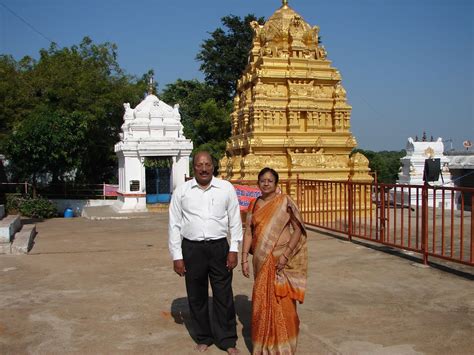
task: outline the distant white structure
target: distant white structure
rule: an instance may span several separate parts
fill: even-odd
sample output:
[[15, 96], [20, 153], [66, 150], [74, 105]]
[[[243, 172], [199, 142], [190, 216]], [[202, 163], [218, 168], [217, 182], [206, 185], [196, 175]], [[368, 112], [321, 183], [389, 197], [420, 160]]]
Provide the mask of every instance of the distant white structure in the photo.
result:
[[[416, 185], [424, 185], [423, 175], [424, 176], [425, 159], [440, 159], [440, 173], [438, 181], [430, 181], [428, 185], [435, 186], [441, 186], [452, 187], [453, 185], [449, 168], [449, 158], [444, 155], [444, 145], [441, 137], [434, 141], [427, 141], [424, 136], [422, 141], [417, 141], [410, 137], [407, 142], [406, 149], [407, 155], [401, 159], [402, 165], [398, 177], [397, 184]], [[403, 196], [403, 203], [411, 205], [421, 204], [420, 195], [417, 200], [416, 189], [404, 189]], [[444, 197], [444, 204], [445, 208], [451, 208], [451, 194], [446, 193]], [[434, 197], [431, 189], [428, 198], [428, 206], [434, 207]], [[437, 193], [436, 196], [436, 204], [439, 208], [442, 203], [442, 195]], [[401, 203], [401, 193], [397, 190], [397, 196], [393, 198], [397, 203]]]
[[[450, 161], [449, 163], [449, 167], [453, 181], [455, 187], [468, 188], [474, 188], [474, 151], [468, 149], [464, 151], [451, 151], [446, 154]], [[472, 206], [471, 194], [468, 192], [463, 192], [464, 197], [463, 202], [465, 210], [473, 211]], [[461, 192], [456, 192], [456, 202], [458, 210], [462, 208], [461, 199]]]
[[113, 207], [120, 212], [141, 212], [147, 210], [146, 203], [147, 191], [146, 170], [144, 164], [146, 157], [167, 158], [171, 160], [172, 164], [169, 179], [169, 194], [177, 186], [185, 182], [185, 175], [189, 176], [189, 159], [193, 146], [192, 142], [183, 135], [183, 128], [179, 111], [179, 105], [171, 107], [151, 93], [134, 109], [131, 108], [129, 103], [124, 103], [125, 113], [123, 117], [124, 122], [121, 128], [120, 141], [114, 146], [119, 162], [119, 180], [118, 199]]

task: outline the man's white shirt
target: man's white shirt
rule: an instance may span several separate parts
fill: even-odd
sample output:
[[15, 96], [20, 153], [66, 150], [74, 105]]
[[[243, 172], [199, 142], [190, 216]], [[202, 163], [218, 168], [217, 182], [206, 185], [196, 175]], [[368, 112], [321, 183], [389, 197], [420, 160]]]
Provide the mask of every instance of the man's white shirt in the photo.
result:
[[173, 193], [169, 209], [169, 249], [173, 260], [183, 259], [181, 245], [183, 238], [194, 241], [216, 240], [226, 237], [230, 234], [230, 252], [238, 252], [238, 245], [242, 240], [242, 228], [239, 203], [234, 187], [230, 182], [213, 177], [207, 189], [202, 189], [193, 178], [176, 188]]

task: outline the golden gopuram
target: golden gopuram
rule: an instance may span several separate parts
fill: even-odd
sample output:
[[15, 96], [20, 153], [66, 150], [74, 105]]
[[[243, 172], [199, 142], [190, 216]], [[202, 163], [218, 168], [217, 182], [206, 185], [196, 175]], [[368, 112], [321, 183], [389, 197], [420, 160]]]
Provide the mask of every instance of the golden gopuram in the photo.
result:
[[220, 174], [223, 178], [235, 180], [256, 180], [258, 172], [265, 166], [273, 168], [280, 174], [280, 179], [305, 179], [367, 182], [372, 181], [369, 171], [367, 158], [358, 153], [350, 157], [350, 153], [357, 143], [350, 130], [351, 107], [347, 102], [346, 92], [341, 83], [341, 75], [328, 59], [326, 50], [318, 41], [320, 27], [310, 25], [283, 0], [283, 5], [261, 26], [255, 21], [250, 24], [254, 31], [252, 48], [249, 54], [249, 62], [238, 82], [231, 116], [232, 132], [226, 147], [226, 154], [219, 163]]

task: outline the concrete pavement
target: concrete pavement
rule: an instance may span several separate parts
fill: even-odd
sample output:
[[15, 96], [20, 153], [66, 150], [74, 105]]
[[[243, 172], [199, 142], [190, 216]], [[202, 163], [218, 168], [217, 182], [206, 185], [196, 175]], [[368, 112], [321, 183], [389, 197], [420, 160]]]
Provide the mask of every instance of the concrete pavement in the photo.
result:
[[[59, 218], [37, 223], [38, 237], [30, 255], [0, 255], [0, 354], [50, 354], [54, 353], [101, 354], [194, 354], [184, 283], [173, 271], [167, 248], [167, 213], [155, 213], [133, 219], [92, 220], [83, 218]], [[309, 280], [305, 303], [299, 306], [301, 325], [298, 354], [470, 354], [474, 348], [474, 288], [472, 267], [463, 267], [456, 273], [424, 266], [406, 257], [345, 241], [311, 230], [309, 237]], [[241, 275], [238, 267], [234, 275], [234, 290], [238, 322], [238, 346], [244, 355], [250, 351], [250, 302], [252, 283]], [[223, 354], [214, 345], [206, 354]]]

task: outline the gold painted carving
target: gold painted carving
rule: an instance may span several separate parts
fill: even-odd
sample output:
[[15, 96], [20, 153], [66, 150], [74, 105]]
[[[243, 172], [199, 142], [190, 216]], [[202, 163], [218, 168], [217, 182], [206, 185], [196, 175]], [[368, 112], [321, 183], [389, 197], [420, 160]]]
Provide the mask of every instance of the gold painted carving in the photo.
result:
[[301, 154], [295, 153], [290, 155], [291, 161], [293, 167], [314, 168], [318, 169], [326, 167], [326, 159], [321, 150], [315, 154]]
[[351, 157], [351, 158], [353, 165], [353, 166], [358, 167], [362, 166], [365, 167], [369, 164], [369, 162], [367, 158], [362, 154], [358, 152]]
[[355, 178], [359, 181], [370, 181], [368, 162], [361, 157], [349, 159], [350, 152], [358, 143], [350, 132], [351, 107], [347, 102], [347, 94], [341, 82], [341, 75], [337, 69], [331, 66], [326, 50], [318, 41], [319, 27], [310, 25], [289, 6], [285, 5], [275, 11], [265, 24], [251, 23], [254, 34], [248, 64], [237, 84], [231, 117], [232, 136], [226, 146], [226, 158], [220, 162], [219, 168], [224, 177], [237, 179], [241, 177], [253, 179], [257, 171], [265, 166], [275, 168], [284, 177], [296, 176], [292, 169], [297, 169], [302, 178], [315, 179], [334, 179]]
[[435, 154], [434, 150], [432, 149], [434, 148], [428, 147], [424, 152], [424, 156], [428, 158], [433, 158]]

